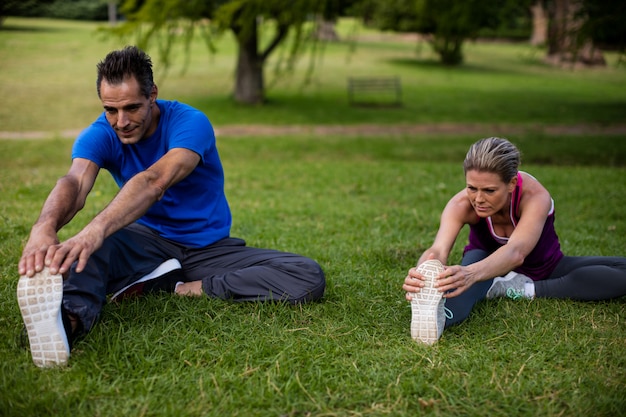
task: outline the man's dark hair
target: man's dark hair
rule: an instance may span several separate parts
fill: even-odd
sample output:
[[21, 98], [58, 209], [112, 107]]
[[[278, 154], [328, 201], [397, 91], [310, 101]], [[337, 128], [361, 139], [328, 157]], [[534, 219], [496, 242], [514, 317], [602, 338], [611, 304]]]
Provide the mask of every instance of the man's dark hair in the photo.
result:
[[105, 58], [105, 59], [97, 64], [97, 89], [98, 97], [101, 97], [100, 93], [100, 89], [103, 78], [110, 84], [115, 85], [122, 83], [125, 78], [131, 76], [137, 80], [140, 86], [141, 93], [147, 98], [149, 98], [154, 85], [151, 58], [144, 52], [135, 46], [127, 46], [121, 50], [111, 51]]

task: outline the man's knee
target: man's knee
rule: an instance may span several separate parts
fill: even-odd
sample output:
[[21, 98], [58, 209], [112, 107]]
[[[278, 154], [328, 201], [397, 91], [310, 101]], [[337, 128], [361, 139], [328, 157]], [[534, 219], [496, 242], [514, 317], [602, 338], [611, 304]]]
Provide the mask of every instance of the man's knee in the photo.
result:
[[293, 298], [293, 303], [300, 303], [320, 300], [324, 294], [326, 286], [326, 281], [324, 272], [321, 266], [316, 262], [310, 259], [304, 258], [305, 260], [301, 266], [302, 271], [298, 278], [301, 284], [300, 295]]

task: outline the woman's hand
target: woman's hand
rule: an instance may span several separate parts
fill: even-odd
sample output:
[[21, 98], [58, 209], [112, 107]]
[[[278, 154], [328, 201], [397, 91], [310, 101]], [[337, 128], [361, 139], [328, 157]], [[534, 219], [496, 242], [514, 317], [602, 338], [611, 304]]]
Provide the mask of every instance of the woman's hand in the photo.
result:
[[438, 279], [435, 283], [434, 286], [444, 293], [444, 298], [452, 298], [461, 294], [473, 285], [475, 281], [467, 267], [458, 265], [445, 267], [444, 271], [440, 274]]
[[420, 291], [422, 287], [424, 287], [424, 278], [421, 274], [417, 272], [417, 267], [412, 267], [414, 268], [409, 269], [408, 273], [405, 279], [402, 287], [405, 292], [406, 290], [406, 298], [409, 302], [412, 298], [412, 293], [416, 293]]

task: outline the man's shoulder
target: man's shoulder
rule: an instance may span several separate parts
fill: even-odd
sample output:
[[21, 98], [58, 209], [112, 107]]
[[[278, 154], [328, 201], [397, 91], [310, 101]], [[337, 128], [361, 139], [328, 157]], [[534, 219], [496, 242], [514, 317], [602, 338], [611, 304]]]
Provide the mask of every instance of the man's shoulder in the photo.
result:
[[158, 99], [157, 102], [162, 111], [164, 110], [168, 112], [194, 112], [203, 113], [202, 111], [188, 104], [174, 100], [170, 100]]
[[193, 124], [212, 124], [204, 112], [190, 105], [174, 100], [157, 100], [161, 111], [162, 116], [165, 120], [166, 124], [192, 123]]
[[106, 139], [111, 139], [116, 137], [114, 129], [111, 126], [107, 121], [103, 113], [95, 120], [88, 126], [79, 133], [75, 141], [75, 142], [80, 143], [88, 143], [94, 141], [102, 141]]

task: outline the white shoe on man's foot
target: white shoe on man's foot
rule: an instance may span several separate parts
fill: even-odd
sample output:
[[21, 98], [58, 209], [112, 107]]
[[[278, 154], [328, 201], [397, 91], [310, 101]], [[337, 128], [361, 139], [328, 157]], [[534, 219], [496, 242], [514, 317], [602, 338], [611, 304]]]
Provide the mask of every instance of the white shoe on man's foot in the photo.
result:
[[183, 275], [180, 262], [176, 259], [172, 258], [160, 264], [156, 269], [132, 283], [119, 290], [111, 296], [110, 302], [117, 302], [129, 298], [140, 296], [149, 293], [162, 291], [169, 292], [174, 292], [177, 284]]
[[445, 269], [439, 260], [428, 260], [417, 266], [417, 271], [426, 278], [424, 287], [417, 293], [412, 293], [411, 306], [412, 310], [411, 331], [411, 336], [415, 341], [427, 344], [434, 344], [441, 337], [445, 324], [446, 317], [445, 308], [445, 298], [443, 298], [443, 293], [433, 286], [438, 275]]
[[47, 267], [32, 277], [21, 276], [18, 282], [17, 291], [17, 299], [27, 332], [33, 361], [38, 367], [48, 367], [67, 364], [70, 354], [70, 347], [62, 317], [61, 305], [63, 294], [63, 279], [61, 275], [51, 275]]

